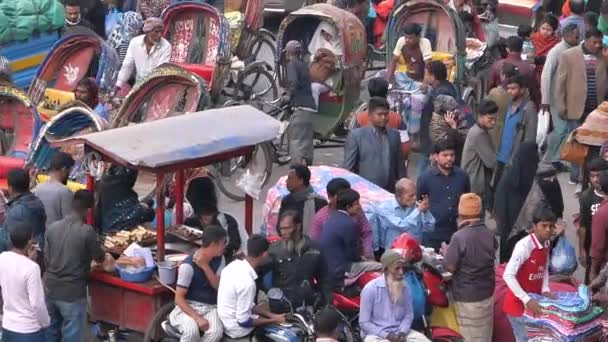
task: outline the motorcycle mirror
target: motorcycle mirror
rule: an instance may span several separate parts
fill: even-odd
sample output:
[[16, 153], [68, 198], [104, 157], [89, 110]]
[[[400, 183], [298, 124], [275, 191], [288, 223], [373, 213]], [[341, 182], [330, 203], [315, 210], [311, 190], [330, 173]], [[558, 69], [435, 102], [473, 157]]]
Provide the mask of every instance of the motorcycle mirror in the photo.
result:
[[284, 294], [282, 290], [279, 288], [272, 288], [268, 291], [267, 295], [269, 299], [276, 300], [281, 300], [284, 298]]

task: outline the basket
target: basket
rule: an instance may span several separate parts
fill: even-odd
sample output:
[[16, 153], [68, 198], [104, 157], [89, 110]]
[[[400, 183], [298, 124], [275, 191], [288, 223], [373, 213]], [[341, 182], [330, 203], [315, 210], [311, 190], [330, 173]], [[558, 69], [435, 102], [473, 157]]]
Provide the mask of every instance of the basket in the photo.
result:
[[149, 281], [152, 277], [154, 273], [156, 266], [148, 267], [141, 271], [136, 273], [131, 273], [124, 270], [117, 266], [116, 267], [121, 279], [128, 282], [137, 283], [141, 283]]

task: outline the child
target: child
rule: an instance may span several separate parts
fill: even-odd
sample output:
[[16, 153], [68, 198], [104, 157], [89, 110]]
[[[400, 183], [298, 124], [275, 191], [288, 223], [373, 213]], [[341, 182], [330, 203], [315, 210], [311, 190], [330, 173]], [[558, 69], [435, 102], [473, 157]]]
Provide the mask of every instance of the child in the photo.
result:
[[532, 232], [517, 243], [504, 272], [503, 277], [508, 287], [503, 306], [503, 310], [507, 315], [512, 327], [516, 342], [528, 342], [527, 328], [522, 317], [526, 308], [529, 314], [536, 316], [542, 313], [539, 303], [530, 297], [529, 293], [550, 297], [549, 281], [550, 241], [553, 234], [557, 218], [549, 208], [541, 208], [534, 214]]
[[518, 28], [517, 34], [523, 41], [522, 59], [527, 60], [532, 60], [535, 54], [535, 50], [533, 45], [531, 41], [531, 37], [533, 32], [531, 25], [521, 24]]

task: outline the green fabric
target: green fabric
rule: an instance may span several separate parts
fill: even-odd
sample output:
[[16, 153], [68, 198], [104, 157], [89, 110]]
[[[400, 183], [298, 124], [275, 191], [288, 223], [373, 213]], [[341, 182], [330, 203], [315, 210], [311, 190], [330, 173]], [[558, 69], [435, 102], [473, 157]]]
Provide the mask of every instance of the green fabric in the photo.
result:
[[59, 0], [0, 0], [0, 44], [16, 40], [25, 40], [31, 37], [35, 33], [46, 32], [61, 29], [64, 24], [64, 10], [62, 5]]
[[600, 30], [604, 35], [608, 35], [608, 22], [605, 18], [604, 20], [603, 14], [599, 16], [598, 25], [598, 30]]
[[577, 317], [572, 315], [566, 315], [561, 313], [563, 312], [556, 310], [547, 310], [544, 308], [542, 308], [542, 313], [549, 314], [557, 316], [564, 320], [572, 322], [576, 324], [583, 324], [592, 320], [604, 312], [602, 308], [598, 306], [594, 306], [590, 311], [581, 317]]

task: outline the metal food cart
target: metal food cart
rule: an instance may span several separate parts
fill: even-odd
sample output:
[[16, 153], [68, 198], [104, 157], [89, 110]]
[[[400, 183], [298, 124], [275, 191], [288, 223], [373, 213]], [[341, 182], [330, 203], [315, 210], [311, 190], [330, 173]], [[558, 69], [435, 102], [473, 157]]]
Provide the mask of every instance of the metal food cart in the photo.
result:
[[[155, 174], [157, 184], [162, 184], [165, 177], [169, 174], [175, 174], [176, 188], [176, 221], [179, 226], [183, 221], [184, 177], [184, 169], [198, 168], [232, 158], [251, 155], [256, 145], [274, 139], [279, 133], [280, 122], [253, 107], [246, 105], [186, 114], [146, 123], [94, 133], [55, 142], [55, 147], [83, 143], [86, 155], [96, 159], [130, 168]], [[162, 305], [172, 299], [172, 293], [155, 279], [142, 283], [130, 283], [113, 274], [91, 271], [88, 287], [90, 299], [89, 308], [90, 319], [115, 325], [121, 328], [143, 333], [151, 319]], [[156, 252], [156, 261], [163, 261], [165, 256], [164, 187], [156, 186], [157, 241]], [[251, 235], [253, 222], [253, 199], [247, 195], [245, 205], [245, 228]], [[94, 187], [93, 176], [89, 175], [87, 186], [91, 192]]]

